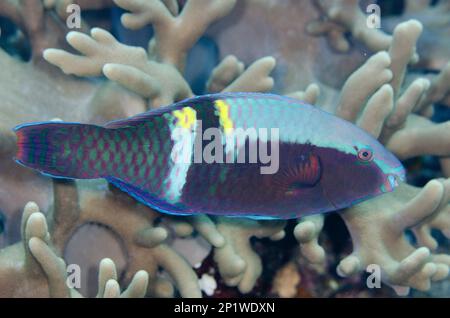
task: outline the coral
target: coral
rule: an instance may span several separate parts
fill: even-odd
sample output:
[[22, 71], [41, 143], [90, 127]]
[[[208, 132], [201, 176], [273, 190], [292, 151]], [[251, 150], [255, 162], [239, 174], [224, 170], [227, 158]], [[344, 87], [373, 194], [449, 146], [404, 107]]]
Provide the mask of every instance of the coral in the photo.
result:
[[448, 62], [449, 48], [446, 40], [449, 34], [449, 11], [450, 7], [447, 1], [438, 1], [435, 5], [431, 5], [431, 1], [417, 0], [410, 0], [405, 2], [405, 6], [403, 12], [397, 16], [388, 16], [383, 19], [383, 29], [389, 32], [400, 22], [409, 19], [415, 19], [421, 22], [424, 26], [424, 35], [419, 40], [417, 46], [417, 50], [420, 57], [417, 67], [435, 70], [441, 70]]
[[[403, 296], [411, 289], [428, 290], [432, 282], [446, 279], [450, 264], [448, 252], [431, 233], [440, 232], [446, 237], [450, 237], [450, 184], [448, 179], [430, 180], [423, 188], [404, 183], [393, 192], [356, 205], [338, 213], [348, 230], [352, 245], [337, 252], [330, 251], [332, 236], [327, 230], [328, 215], [314, 215], [298, 219], [298, 223], [201, 216], [181, 217], [162, 215], [140, 204], [104, 182], [94, 181], [63, 182], [56, 180], [51, 181], [15, 164], [11, 159], [15, 151], [15, 137], [9, 128], [24, 122], [55, 119], [103, 124], [112, 119], [130, 116], [148, 109], [169, 104], [194, 95], [185, 75], [188, 53], [204, 33], [218, 42], [222, 58], [205, 84], [207, 92], [274, 91], [306, 101], [354, 123], [377, 138], [403, 161], [427, 155], [439, 158], [443, 177], [450, 177], [449, 122], [435, 123], [430, 118], [435, 104], [448, 104], [450, 68], [445, 54], [445, 63], [424, 51], [420, 40], [432, 25], [424, 17], [436, 15], [435, 9], [410, 5], [401, 20], [392, 18], [392, 34], [365, 28], [365, 17], [356, 0], [325, 1], [193, 0], [188, 1], [130, 0], [108, 1], [35, 0], [31, 1], [5, 1], [0, 4], [0, 14], [14, 22], [31, 46], [31, 60], [24, 62], [0, 50], [0, 89], [0, 206], [10, 220], [17, 219], [18, 210], [25, 206], [19, 235], [7, 243], [23, 240], [0, 251], [0, 284], [5, 296], [78, 297], [81, 293], [66, 285], [67, 255], [82, 244], [93, 244], [77, 241], [80, 233], [91, 226], [117, 238], [123, 255], [108, 255], [118, 266], [108, 259], [100, 261], [98, 297], [124, 296], [191, 297], [226, 295], [223, 285], [236, 289], [235, 293], [274, 294], [281, 297], [346, 296], [345, 286], [353, 286], [358, 297], [377, 294], [361, 287], [359, 277], [337, 278], [328, 269], [338, 263], [337, 272], [344, 277], [363, 272], [369, 264], [379, 264], [383, 282]], [[66, 17], [68, 4], [78, 4], [84, 9], [99, 9], [117, 6], [128, 11], [120, 19], [125, 28], [136, 29], [151, 25], [155, 32], [146, 49], [123, 44], [107, 29], [89, 26], [85, 21], [81, 30], [69, 32], [62, 22]], [[273, 269], [256, 242], [269, 245], [290, 241], [278, 254], [282, 256]], [[423, 74], [417, 71], [421, 65], [440, 65], [438, 74]], [[213, 264], [199, 281], [197, 265]], [[262, 280], [274, 281], [261, 293]], [[355, 42], [365, 46], [360, 52], [354, 51]], [[7, 233], [15, 232], [12, 220], [7, 226]], [[118, 284], [130, 286], [121, 293]], [[386, 288], [376, 295], [390, 295]], [[183, 250], [176, 244], [184, 240]], [[202, 253], [191, 252], [202, 248]]]
[[58, 250], [62, 254], [67, 243], [74, 234], [78, 230], [85, 224], [91, 223], [105, 226], [120, 238], [128, 257], [122, 277], [126, 283], [131, 280], [134, 273], [143, 269], [149, 273], [150, 279], [149, 283], [151, 292], [157, 296], [168, 296], [164, 294], [173, 289], [167, 280], [162, 280], [157, 274], [158, 269], [161, 268], [170, 275], [180, 294], [186, 297], [199, 297], [200, 293], [197, 278], [191, 267], [179, 254], [164, 243], [168, 235], [167, 230], [162, 227], [153, 225], [158, 215], [151, 210], [137, 203], [121, 193], [113, 193], [105, 187], [96, 190], [88, 185], [78, 186], [72, 183], [55, 182], [54, 187], [54, 206], [51, 214], [50, 232], [55, 242], [55, 246]]
[[[379, 264], [383, 270], [383, 281], [394, 287], [399, 294], [407, 294], [410, 286], [423, 291], [429, 288], [431, 281], [441, 280], [448, 276], [448, 256], [432, 254], [429, 249], [436, 249], [437, 243], [430, 235], [430, 221], [436, 226], [435, 218], [439, 218], [439, 229], [448, 234], [446, 227], [448, 216], [448, 181], [432, 180], [421, 190], [404, 184], [388, 195], [370, 200], [356, 205], [340, 213], [346, 224], [352, 238], [354, 249], [353, 253], [341, 261], [338, 267], [338, 273], [344, 277], [361, 270], [370, 264]], [[399, 24], [394, 31], [393, 40], [388, 52], [382, 52], [372, 56], [368, 61], [351, 75], [343, 86], [339, 101], [333, 111], [337, 115], [355, 123], [379, 139], [401, 159], [405, 159], [425, 154], [447, 156], [450, 150], [446, 147], [449, 137], [448, 122], [437, 125], [426, 118], [413, 113], [431, 85], [425, 78], [418, 78], [400, 93], [406, 67], [414, 53], [414, 47], [422, 27], [416, 20]], [[322, 220], [316, 216], [306, 218], [297, 225], [295, 233], [300, 243], [302, 254], [312, 262], [324, 262], [323, 250], [317, 243], [317, 237], [322, 225]], [[421, 247], [416, 248], [408, 241], [405, 230], [413, 230]], [[360, 82], [370, 74], [377, 74], [362, 86]], [[430, 136], [439, 136], [443, 139], [436, 139]]]
[[227, 14], [234, 6], [237, 0], [207, 0], [191, 1], [187, 2], [181, 12], [177, 16], [178, 10], [175, 1], [167, 1], [172, 5], [167, 6], [162, 2], [157, 0], [153, 1], [129, 0], [114, 0], [116, 4], [130, 12], [123, 15], [121, 20], [123, 25], [130, 29], [138, 29], [150, 23], [155, 30], [155, 37], [149, 44], [149, 51], [156, 59], [176, 66], [182, 69], [187, 51], [191, 48], [212, 22]]
[[367, 58], [356, 49], [346, 54], [338, 54], [333, 50], [319, 37], [313, 37], [305, 31], [310, 20], [317, 15], [317, 10], [311, 1], [284, 0], [278, 2], [270, 0], [246, 0], [237, 2], [234, 11], [228, 16], [217, 22], [207, 31], [207, 35], [215, 38], [220, 48], [220, 54], [223, 59], [230, 55], [234, 55], [247, 64], [262, 56], [272, 56], [276, 58], [277, 65], [273, 74], [275, 81], [275, 90], [280, 93], [288, 94], [300, 90], [304, 91], [311, 83], [319, 84], [321, 92], [319, 103], [323, 105], [336, 97], [337, 91], [350, 73]]
[[258, 222], [250, 220], [235, 220], [224, 218], [220, 218], [217, 225], [219, 232], [224, 236], [226, 243], [224, 246], [216, 247], [214, 253], [214, 259], [217, 263], [220, 274], [228, 286], [237, 286], [242, 293], [247, 293], [251, 291], [262, 272], [262, 263], [259, 257], [252, 249], [249, 241], [252, 236], [260, 238], [266, 237], [270, 237], [275, 240], [280, 239], [284, 236], [283, 228], [285, 222]]
[[366, 28], [366, 22], [367, 18], [360, 8], [358, 0], [345, 0], [333, 1], [313, 0], [321, 15], [319, 19], [311, 21], [307, 27], [307, 31], [311, 34], [317, 36], [326, 36], [330, 44], [335, 49], [342, 52], [348, 51], [350, 46], [345, 36], [345, 32], [350, 32], [354, 38], [366, 45], [372, 51], [378, 51], [385, 50], [389, 45], [391, 41], [391, 37], [375, 28]]
[[32, 47], [32, 59], [39, 59], [44, 49], [50, 46], [60, 45], [60, 36], [63, 34], [64, 30], [60, 28], [56, 19], [53, 19], [51, 15], [45, 14], [44, 7], [41, 1], [35, 1], [31, 0], [23, 1], [3, 1], [0, 5], [0, 11], [4, 17], [11, 19], [19, 28], [24, 35], [26, 35], [29, 40]]
[[[26, 34], [30, 39], [31, 51], [32, 55], [29, 61], [20, 60], [17, 56], [12, 56], [0, 49], [0, 92], [2, 100], [0, 111], [0, 129], [2, 137], [0, 144], [0, 182], [21, 191], [6, 191], [3, 187], [0, 193], [0, 205], [9, 220], [18, 220], [20, 212], [28, 201], [32, 200], [39, 204], [42, 210], [47, 210], [51, 196], [51, 185], [49, 181], [15, 164], [11, 159], [15, 152], [15, 140], [11, 130], [15, 125], [32, 121], [42, 121], [58, 118], [63, 120], [84, 121], [95, 123], [103, 123], [119, 117], [128, 116], [145, 109], [142, 98], [110, 82], [87, 81], [66, 76], [42, 58], [42, 50], [50, 46], [65, 47], [64, 35], [68, 32], [64, 23], [48, 10], [44, 10], [41, 1], [3, 1], [0, 5], [0, 15], [14, 21], [19, 28], [17, 32]], [[19, 240], [18, 222], [8, 222], [6, 231], [9, 235], [9, 244]], [[28, 38], [18, 36], [21, 41]], [[2, 38], [6, 36], [2, 32]]]
[[[378, 264], [383, 270], [382, 281], [394, 287], [399, 294], [408, 294], [410, 287], [425, 291], [430, 288], [431, 281], [441, 280], [447, 277], [449, 269], [448, 259], [442, 259], [437, 255], [432, 255], [427, 247], [414, 248], [405, 235], [405, 230], [420, 227], [427, 223], [427, 218], [436, 214], [448, 214], [448, 209], [443, 208], [448, 205], [450, 182], [441, 183], [433, 179], [420, 191], [404, 184], [397, 191], [386, 196], [381, 202], [379, 198], [372, 200], [368, 203], [361, 203], [342, 214], [350, 232], [354, 246], [354, 252], [342, 260], [338, 267], [339, 275], [348, 276], [360, 270], [370, 264]], [[369, 212], [376, 210], [377, 214]]]
[[294, 235], [299, 243], [300, 247], [300, 252], [309, 262], [314, 264], [321, 263], [325, 262], [325, 250], [319, 245], [318, 240], [320, 234], [324, 224], [324, 215], [314, 215], [312, 216], [308, 216], [300, 219], [294, 230]]
[[[1, 297], [82, 297], [75, 289], [69, 287], [65, 263], [63, 259], [56, 255], [51, 244], [51, 235], [49, 234], [45, 216], [39, 210], [38, 206], [30, 201], [25, 207], [22, 215], [21, 228], [23, 241], [10, 246], [1, 251], [0, 258], [2, 265], [0, 272], [0, 282], [3, 287]], [[146, 293], [148, 281], [148, 274], [144, 271], [138, 271], [133, 277], [127, 289], [121, 292], [117, 279], [115, 264], [109, 259], [101, 260], [98, 282], [98, 290], [97, 297], [107, 298], [116, 297], [143, 297]]]
[[192, 93], [188, 85], [177, 70], [170, 65], [148, 60], [145, 50], [141, 48], [127, 46], [119, 43], [109, 32], [95, 27], [91, 32], [91, 37], [79, 32], [69, 32], [66, 38], [69, 44], [87, 56], [76, 56], [63, 50], [47, 49], [44, 53], [44, 58], [51, 63], [61, 68], [67, 74], [75, 74], [79, 76], [97, 76], [103, 74], [110, 79], [116, 81], [144, 97], [152, 99], [152, 105], [156, 107], [172, 103], [177, 100], [189, 97]]

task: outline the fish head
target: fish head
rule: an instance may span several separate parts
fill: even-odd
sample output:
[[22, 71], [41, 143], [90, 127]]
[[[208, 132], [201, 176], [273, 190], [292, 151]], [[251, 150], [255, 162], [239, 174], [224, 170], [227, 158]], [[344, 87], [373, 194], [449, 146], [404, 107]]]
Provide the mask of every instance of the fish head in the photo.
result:
[[325, 195], [328, 201], [337, 209], [344, 208], [385, 193], [393, 191], [398, 186], [400, 182], [405, 180], [405, 170], [400, 161], [387, 149], [377, 140], [365, 132], [355, 126], [352, 127], [353, 133], [346, 138], [345, 142], [341, 140], [335, 147], [331, 147], [320, 156], [323, 163], [323, 173], [321, 183]]

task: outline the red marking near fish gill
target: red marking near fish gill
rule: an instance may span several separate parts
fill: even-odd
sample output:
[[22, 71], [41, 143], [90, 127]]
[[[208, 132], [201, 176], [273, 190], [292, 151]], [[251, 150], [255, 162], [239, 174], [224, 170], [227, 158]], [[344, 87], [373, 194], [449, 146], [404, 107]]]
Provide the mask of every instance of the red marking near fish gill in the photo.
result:
[[16, 130], [17, 142], [17, 147], [16, 159], [21, 160], [23, 160], [24, 153], [24, 149], [25, 137], [23, 132], [19, 130], [17, 132]]

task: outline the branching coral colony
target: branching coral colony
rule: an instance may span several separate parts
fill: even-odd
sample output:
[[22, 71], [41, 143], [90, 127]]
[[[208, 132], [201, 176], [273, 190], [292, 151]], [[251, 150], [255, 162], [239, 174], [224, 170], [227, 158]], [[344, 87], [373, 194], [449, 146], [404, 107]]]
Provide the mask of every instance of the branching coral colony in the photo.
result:
[[[66, 284], [66, 264], [62, 257], [72, 236], [85, 224], [100, 224], [119, 237], [128, 258], [119, 281], [130, 286], [121, 293], [114, 263], [106, 258], [100, 263], [98, 297], [174, 296], [198, 297], [202, 295], [198, 277], [192, 265], [172, 244], [174, 238], [194, 236], [204, 238], [213, 249], [213, 259], [224, 284], [238, 288], [241, 293], [251, 292], [263, 270], [262, 261], [249, 242], [252, 237], [279, 240], [285, 238], [285, 222], [200, 217], [171, 217], [159, 214], [100, 182], [53, 182], [15, 165], [11, 159], [15, 151], [15, 139], [9, 128], [22, 122], [55, 119], [100, 123], [171, 103], [194, 95], [183, 75], [187, 53], [211, 24], [242, 4], [232, 0], [189, 0], [181, 8], [176, 0], [57, 1], [8, 1], [0, 2], [0, 15], [8, 18], [21, 28], [18, 41], [28, 38], [32, 48], [31, 61], [24, 63], [0, 50], [0, 94], [2, 102], [0, 110], [0, 205], [9, 219], [13, 219], [24, 205], [20, 235], [23, 241], [3, 248], [0, 253], [0, 296], [67, 297], [81, 295]], [[410, 20], [397, 24], [392, 35], [365, 28], [357, 0], [305, 1], [300, 5], [315, 9], [317, 18], [309, 18], [306, 30], [311, 36], [326, 36], [331, 47], [346, 53], [351, 45], [343, 34], [349, 31], [354, 39], [375, 52], [349, 76], [338, 93], [339, 98], [329, 98], [329, 89], [319, 94], [322, 83], [314, 79], [303, 91], [285, 93], [313, 104], [320, 104], [327, 110], [358, 125], [376, 137], [401, 159], [433, 154], [441, 159], [443, 178], [429, 181], [422, 189], [404, 183], [393, 192], [359, 204], [339, 213], [348, 228], [353, 245], [353, 252], [341, 260], [337, 268], [338, 275], [347, 276], [363, 272], [370, 263], [380, 265], [382, 281], [404, 296], [410, 289], [427, 290], [432, 282], [445, 279], [449, 273], [450, 256], [439, 249], [437, 240], [430, 233], [435, 229], [450, 239], [450, 181], [444, 178], [450, 175], [450, 122], [438, 124], [429, 120], [434, 104], [448, 100], [450, 90], [450, 63], [432, 78], [409, 75], [408, 64], [418, 62], [417, 43], [423, 28], [418, 20]], [[116, 5], [128, 11], [121, 20], [125, 28], [136, 29], [152, 24], [155, 34], [146, 50], [119, 43], [110, 32], [96, 27], [87, 32], [68, 32], [61, 20], [66, 17], [65, 6], [75, 2], [85, 9], [96, 9]], [[275, 83], [270, 74], [276, 63], [273, 57], [263, 57], [247, 67], [232, 55], [225, 57], [213, 71], [207, 85], [208, 91], [270, 91]], [[317, 215], [299, 219], [294, 231], [303, 258], [315, 264], [325, 264], [327, 253], [319, 243], [325, 216]], [[249, 11], [253, 6], [270, 7], [270, 1], [245, 1]], [[79, 77], [105, 76], [108, 80], [94, 82]], [[62, 38], [65, 34], [70, 47], [66, 47]], [[62, 75], [51, 64], [69, 75]]]

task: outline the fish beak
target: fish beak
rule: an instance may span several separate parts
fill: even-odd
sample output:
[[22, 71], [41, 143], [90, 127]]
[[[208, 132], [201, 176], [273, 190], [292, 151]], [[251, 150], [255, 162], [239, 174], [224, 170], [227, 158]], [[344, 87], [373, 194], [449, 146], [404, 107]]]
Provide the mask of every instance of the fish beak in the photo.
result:
[[398, 186], [399, 185], [398, 181], [400, 178], [399, 176], [395, 175], [392, 175], [388, 176], [388, 181], [390, 184], [392, 188], [394, 188]]
[[384, 183], [381, 187], [382, 192], [386, 193], [387, 192], [392, 192], [395, 188], [399, 186], [399, 180], [401, 183], [405, 179], [404, 175], [394, 174], [389, 174], [386, 179]]
[[[399, 181], [400, 182], [405, 182], [406, 180], [406, 173], [404, 167], [401, 165], [400, 165], [395, 168], [391, 170], [389, 175], [393, 175], [395, 178], [398, 186]], [[388, 177], [389, 179], [389, 176]]]
[[397, 180], [397, 181], [404, 182], [406, 181], [406, 174], [405, 170], [403, 166], [400, 166], [400, 167], [395, 170], [397, 170], [394, 174]]

